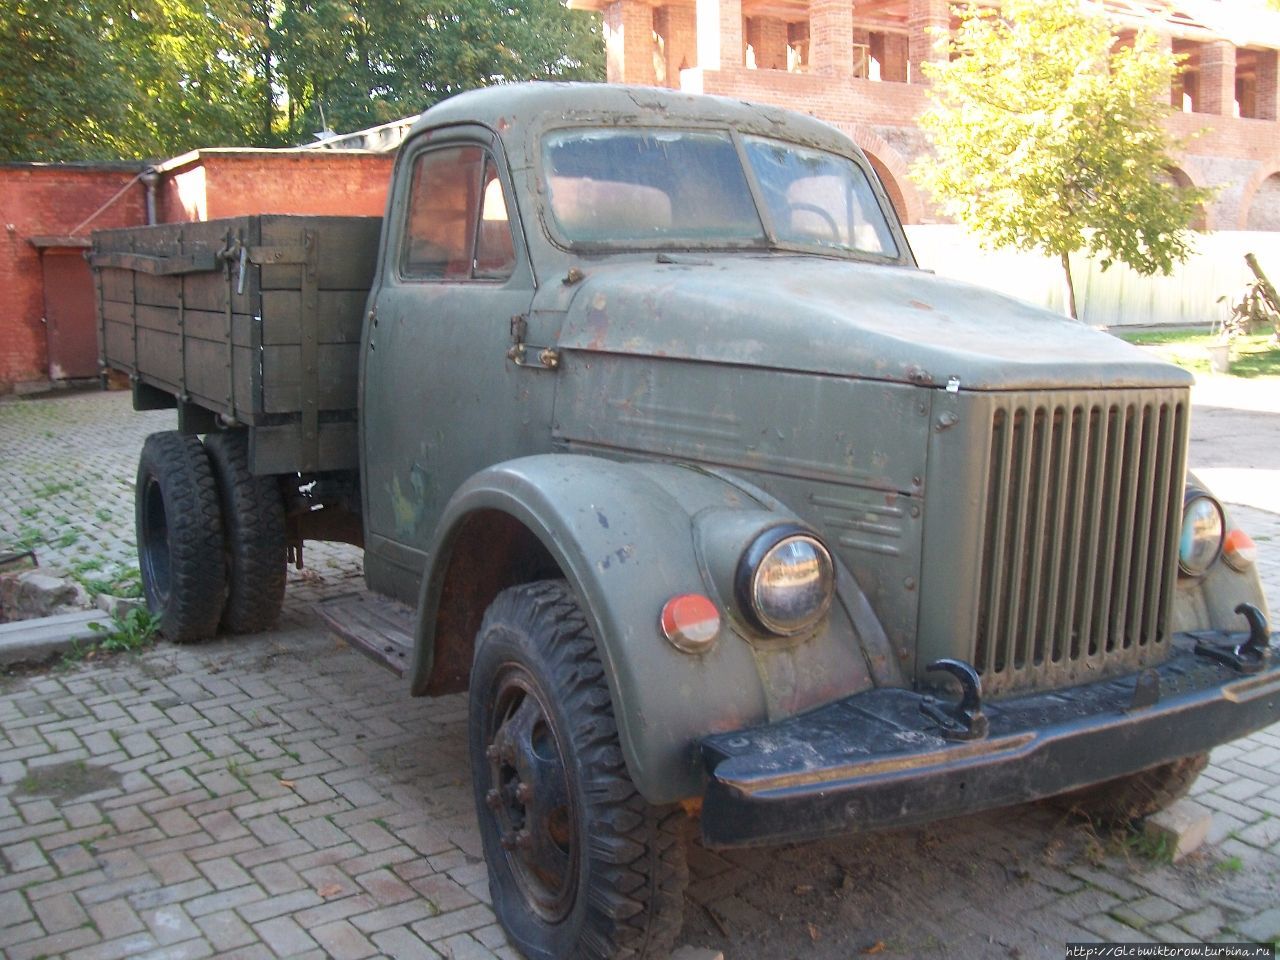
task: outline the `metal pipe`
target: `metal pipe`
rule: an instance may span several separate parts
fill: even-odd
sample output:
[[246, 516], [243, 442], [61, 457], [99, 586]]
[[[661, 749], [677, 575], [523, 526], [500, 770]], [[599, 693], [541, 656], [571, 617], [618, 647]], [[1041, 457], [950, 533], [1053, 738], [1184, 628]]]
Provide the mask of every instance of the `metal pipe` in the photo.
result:
[[160, 178], [158, 171], [153, 167], [148, 167], [140, 177], [146, 189], [146, 225], [155, 225], [157, 221], [156, 188]]

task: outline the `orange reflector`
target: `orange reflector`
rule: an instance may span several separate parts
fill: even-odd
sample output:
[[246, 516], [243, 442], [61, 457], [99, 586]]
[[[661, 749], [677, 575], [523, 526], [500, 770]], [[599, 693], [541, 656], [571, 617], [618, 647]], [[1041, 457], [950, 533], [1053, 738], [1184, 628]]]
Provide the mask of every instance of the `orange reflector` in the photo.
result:
[[697, 594], [684, 594], [671, 598], [664, 606], [661, 614], [660, 623], [663, 634], [677, 649], [689, 653], [699, 653], [709, 649], [718, 635], [720, 628], [720, 614], [714, 603], [707, 597]]
[[1253, 540], [1242, 529], [1234, 528], [1226, 533], [1223, 543], [1223, 559], [1235, 570], [1242, 571], [1253, 565], [1257, 557], [1257, 547]]

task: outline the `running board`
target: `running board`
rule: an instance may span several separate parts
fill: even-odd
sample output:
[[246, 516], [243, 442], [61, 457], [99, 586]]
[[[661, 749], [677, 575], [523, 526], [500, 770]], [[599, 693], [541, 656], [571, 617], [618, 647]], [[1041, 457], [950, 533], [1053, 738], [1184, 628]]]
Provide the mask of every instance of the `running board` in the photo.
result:
[[316, 604], [314, 608], [330, 629], [358, 651], [400, 677], [404, 677], [412, 658], [416, 611], [401, 603], [369, 592], [339, 596]]

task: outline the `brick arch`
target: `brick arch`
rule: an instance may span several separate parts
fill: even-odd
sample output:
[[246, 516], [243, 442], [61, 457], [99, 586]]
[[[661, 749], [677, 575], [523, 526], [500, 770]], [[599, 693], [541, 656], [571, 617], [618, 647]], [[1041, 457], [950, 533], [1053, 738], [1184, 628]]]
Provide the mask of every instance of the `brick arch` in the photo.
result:
[[[1199, 186], [1187, 171], [1178, 166], [1171, 164], [1165, 168], [1165, 173], [1168, 179], [1179, 188], [1193, 188]], [[1204, 205], [1200, 204], [1197, 208], [1198, 212], [1190, 224], [1191, 229], [1198, 231], [1208, 231], [1208, 216]]]
[[[1244, 230], [1257, 229], [1280, 230], [1280, 157], [1276, 157], [1261, 165], [1259, 171], [1246, 186], [1242, 194], [1238, 219], [1238, 229]], [[1254, 215], [1259, 199], [1265, 199], [1273, 209], [1277, 225], [1268, 227], [1253, 225], [1255, 219]]]
[[840, 129], [854, 141], [865, 153], [883, 184], [903, 223], [912, 224], [920, 222], [924, 207], [923, 201], [910, 176], [907, 161], [900, 153], [879, 135], [859, 124], [841, 125]]

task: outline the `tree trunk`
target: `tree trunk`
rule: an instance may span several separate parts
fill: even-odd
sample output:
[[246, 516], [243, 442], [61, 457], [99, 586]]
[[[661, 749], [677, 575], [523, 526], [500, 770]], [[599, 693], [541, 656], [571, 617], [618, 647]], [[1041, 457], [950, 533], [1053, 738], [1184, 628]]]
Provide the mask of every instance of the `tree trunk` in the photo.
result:
[[1069, 253], [1063, 252], [1060, 257], [1063, 270], [1064, 284], [1064, 297], [1067, 314], [1073, 319], [1078, 319], [1077, 305], [1069, 257]]

